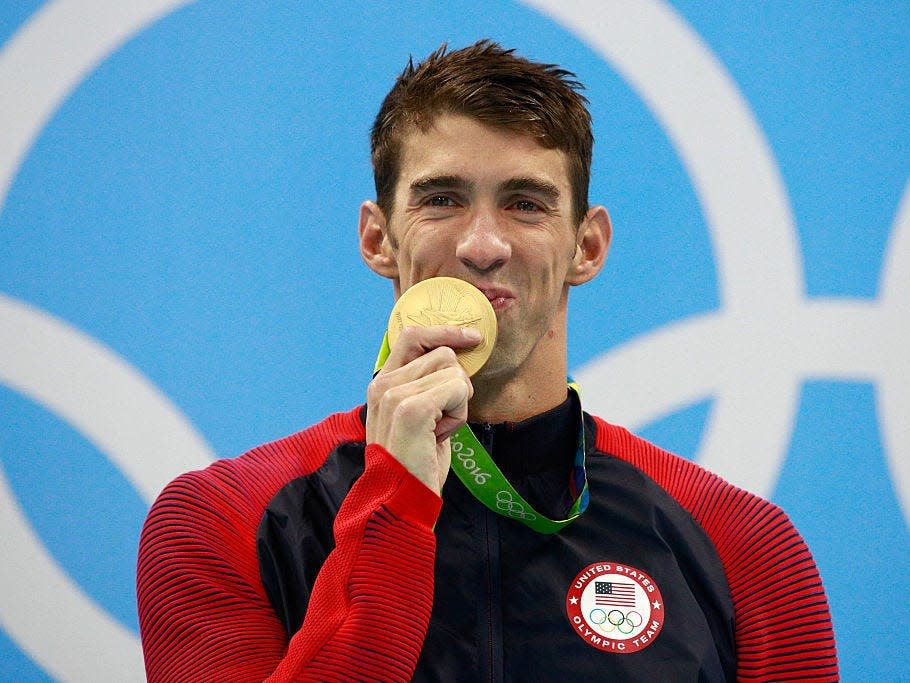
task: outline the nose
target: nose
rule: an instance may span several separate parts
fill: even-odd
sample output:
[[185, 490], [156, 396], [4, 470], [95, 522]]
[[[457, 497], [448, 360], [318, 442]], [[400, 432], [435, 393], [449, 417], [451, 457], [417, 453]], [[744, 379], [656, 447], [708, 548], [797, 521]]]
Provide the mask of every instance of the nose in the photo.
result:
[[456, 256], [466, 267], [478, 273], [490, 273], [503, 265], [509, 260], [511, 253], [511, 245], [503, 233], [494, 210], [489, 210], [477, 207], [465, 232], [461, 237], [456, 248]]

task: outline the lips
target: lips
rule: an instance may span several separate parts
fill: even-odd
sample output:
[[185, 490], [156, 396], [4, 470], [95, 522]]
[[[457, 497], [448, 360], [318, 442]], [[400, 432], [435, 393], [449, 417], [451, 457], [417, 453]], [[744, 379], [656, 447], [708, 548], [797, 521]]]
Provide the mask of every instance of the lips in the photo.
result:
[[500, 287], [476, 285], [487, 298], [490, 302], [495, 312], [500, 312], [509, 306], [514, 300], [514, 296], [510, 290]]

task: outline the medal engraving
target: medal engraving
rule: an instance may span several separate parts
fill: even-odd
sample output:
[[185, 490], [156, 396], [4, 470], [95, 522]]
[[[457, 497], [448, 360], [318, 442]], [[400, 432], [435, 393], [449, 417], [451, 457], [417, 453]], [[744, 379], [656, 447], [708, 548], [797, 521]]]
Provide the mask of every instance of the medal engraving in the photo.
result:
[[436, 277], [416, 283], [403, 293], [396, 303], [389, 318], [388, 331], [389, 344], [393, 345], [405, 326], [428, 327], [442, 325], [454, 325], [477, 329], [483, 336], [483, 340], [475, 347], [457, 351], [458, 360], [469, 376], [477, 372], [489, 358], [496, 341], [497, 325], [496, 317], [491, 304], [481, 291], [469, 283], [456, 278], [446, 277]]

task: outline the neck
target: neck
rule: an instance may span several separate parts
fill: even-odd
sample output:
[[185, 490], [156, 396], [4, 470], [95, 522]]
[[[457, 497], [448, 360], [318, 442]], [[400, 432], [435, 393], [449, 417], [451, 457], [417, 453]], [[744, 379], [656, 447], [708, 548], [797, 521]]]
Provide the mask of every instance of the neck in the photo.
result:
[[560, 344], [559, 339], [552, 338], [541, 341], [522, 365], [505, 373], [486, 375], [482, 370], [472, 379], [474, 394], [469, 405], [469, 421], [495, 424], [505, 422], [518, 422], [550, 410], [565, 401], [567, 366], [564, 342]]
[[487, 386], [474, 382], [475, 393], [469, 405], [469, 420], [473, 422], [484, 422], [492, 424], [507, 422], [518, 422], [550, 410], [566, 400], [566, 381], [564, 373], [557, 382], [550, 382], [545, 386], [537, 385], [532, 387], [516, 386], [512, 384]]

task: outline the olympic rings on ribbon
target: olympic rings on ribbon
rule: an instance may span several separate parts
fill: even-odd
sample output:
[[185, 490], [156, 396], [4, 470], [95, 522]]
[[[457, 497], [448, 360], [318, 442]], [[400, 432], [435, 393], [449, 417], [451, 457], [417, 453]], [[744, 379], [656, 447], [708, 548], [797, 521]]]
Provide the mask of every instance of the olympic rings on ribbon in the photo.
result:
[[508, 491], [500, 490], [496, 496], [496, 505], [497, 509], [501, 510], [511, 517], [518, 519], [532, 520], [536, 519], [536, 515], [526, 512], [522, 504], [514, 500], [512, 494]]

